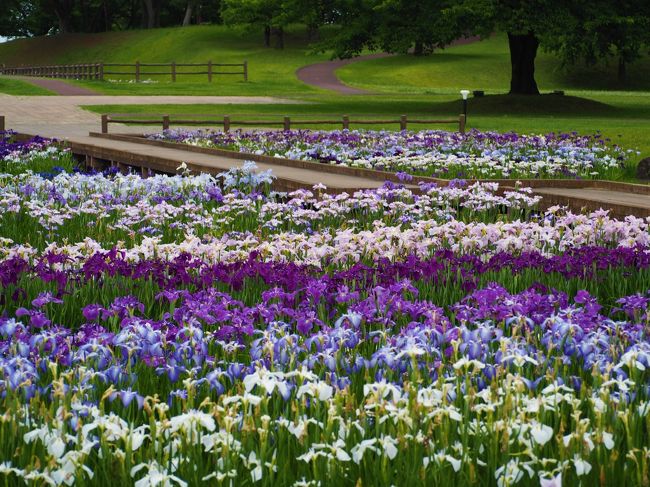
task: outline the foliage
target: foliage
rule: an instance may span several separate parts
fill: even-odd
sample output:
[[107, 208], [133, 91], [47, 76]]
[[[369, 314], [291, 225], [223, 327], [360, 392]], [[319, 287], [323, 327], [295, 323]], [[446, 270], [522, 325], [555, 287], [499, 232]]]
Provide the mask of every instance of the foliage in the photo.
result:
[[618, 76], [621, 83], [625, 82], [627, 65], [639, 59], [650, 46], [650, 4], [642, 0], [629, 0], [613, 2], [598, 0], [571, 2], [567, 4], [571, 12], [561, 34], [545, 38], [545, 46], [550, 50], [558, 53], [565, 63], [569, 65], [581, 61], [591, 64], [604, 61], [612, 57], [618, 61]]
[[453, 4], [449, 1], [427, 0], [419, 2], [412, 2], [405, 0], [368, 0], [361, 2], [353, 0], [337, 0], [334, 5], [334, 20], [338, 26], [337, 34], [319, 45], [319, 49], [332, 49], [336, 57], [347, 58], [360, 54], [364, 49], [405, 53], [414, 46], [418, 54], [446, 45], [458, 36], [458, 27], [441, 14]]
[[154, 0], [4, 0], [0, 15], [0, 35], [11, 37], [33, 36], [75, 32], [101, 32], [126, 29], [182, 25], [189, 7], [193, 14], [190, 19], [196, 23], [211, 22], [219, 22], [221, 0], [174, 0], [168, 1]]

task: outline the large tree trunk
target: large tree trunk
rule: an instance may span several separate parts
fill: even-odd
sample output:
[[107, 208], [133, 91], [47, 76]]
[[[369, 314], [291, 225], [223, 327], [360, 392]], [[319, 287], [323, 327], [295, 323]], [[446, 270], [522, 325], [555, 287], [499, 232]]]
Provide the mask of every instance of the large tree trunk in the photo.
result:
[[153, 3], [153, 0], [143, 0], [144, 6], [144, 27], [148, 29], [152, 29], [155, 24], [155, 15]]
[[271, 33], [271, 27], [267, 25], [267, 26], [264, 27], [264, 43], [265, 47], [270, 47]]
[[74, 0], [62, 0], [64, 1], [54, 3], [54, 12], [58, 20], [59, 28], [60, 33], [68, 33], [72, 31], [72, 13], [74, 6]]
[[618, 82], [623, 85], [626, 81], [627, 74], [626, 71], [626, 64], [625, 60], [623, 56], [619, 56], [618, 65]]
[[276, 49], [284, 49], [284, 32], [283, 27], [278, 27], [273, 29], [272, 28], [274, 36], [276, 37], [275, 46]]
[[160, 19], [161, 9], [161, 5], [160, 0], [153, 0], [154, 22], [154, 28], [158, 28], [161, 27]]
[[418, 40], [419, 41], [416, 41], [414, 45], [413, 54], [416, 56], [422, 56], [424, 53], [424, 45], [422, 41]]
[[182, 26], [186, 26], [190, 25], [193, 9], [193, 2], [192, 0], [188, 0], [186, 9], [184, 17], [182, 24]]
[[81, 15], [81, 23], [80, 32], [93, 32], [90, 21], [88, 13], [88, 9], [85, 0], [79, 0], [79, 8]]
[[104, 22], [104, 31], [108, 32], [109, 31], [111, 30], [112, 24], [112, 20], [110, 11], [107, 4], [107, 0], [103, 0], [102, 6]]
[[515, 94], [538, 95], [539, 91], [534, 77], [536, 53], [540, 42], [533, 32], [529, 32], [523, 35], [508, 33], [512, 72], [511, 77], [511, 85], [510, 94]]
[[319, 26], [316, 24], [308, 24], [307, 29], [307, 38], [308, 42], [319, 41], [320, 39], [320, 35]]

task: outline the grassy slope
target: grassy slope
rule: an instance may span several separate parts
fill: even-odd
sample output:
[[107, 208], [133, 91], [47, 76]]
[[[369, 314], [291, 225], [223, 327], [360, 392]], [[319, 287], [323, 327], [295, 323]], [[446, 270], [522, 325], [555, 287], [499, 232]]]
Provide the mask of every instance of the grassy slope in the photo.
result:
[[[293, 29], [288, 31], [285, 50], [265, 48], [262, 43], [262, 33], [229, 29], [222, 26], [205, 25], [182, 28], [171, 28], [95, 34], [77, 34], [21, 40], [0, 44], [0, 61], [7, 64], [31, 62], [36, 64], [43, 63], [68, 63], [102, 61], [131, 63], [137, 60], [144, 62], [192, 62], [239, 63], [245, 60], [249, 62], [249, 83], [244, 83], [241, 76], [215, 76], [213, 83], [207, 83], [207, 76], [190, 77], [179, 75], [177, 83], [171, 83], [168, 76], [148, 76], [144, 67], [142, 77], [159, 81], [155, 84], [83, 82], [78, 83], [108, 94], [191, 94], [214, 95], [298, 94], [312, 94], [320, 92], [299, 82], [295, 76], [296, 68], [328, 58], [323, 54], [312, 54], [307, 51], [303, 29]], [[161, 68], [149, 68], [152, 72]]]

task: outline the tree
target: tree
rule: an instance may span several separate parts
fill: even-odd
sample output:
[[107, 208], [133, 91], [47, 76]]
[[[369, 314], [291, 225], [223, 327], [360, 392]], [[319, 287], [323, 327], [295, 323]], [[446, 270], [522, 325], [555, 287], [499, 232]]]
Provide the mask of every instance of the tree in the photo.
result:
[[616, 59], [618, 80], [621, 84], [625, 83], [627, 76], [627, 66], [640, 58], [644, 50], [650, 43], [650, 3], [645, 0], [623, 0], [615, 2], [600, 0], [582, 1], [571, 2], [571, 23], [562, 37], [548, 38], [546, 45], [548, 49], [558, 54], [566, 65], [582, 62], [594, 64], [612, 59]]
[[225, 24], [230, 25], [243, 25], [253, 27], [259, 27], [263, 28], [264, 34], [264, 45], [270, 48], [272, 35], [276, 37], [276, 48], [284, 48], [284, 29], [292, 18], [283, 1], [284, 0], [224, 0], [223, 5], [222, 16]]
[[335, 4], [335, 0], [283, 0], [283, 8], [287, 17], [290, 22], [301, 23], [307, 27], [307, 41], [319, 41], [320, 37], [319, 28], [324, 25], [333, 23], [336, 17]]
[[559, 31], [558, 27], [564, 24], [567, 2], [555, 0], [488, 0], [486, 6], [482, 0], [477, 0], [485, 7], [483, 19], [476, 19], [484, 22], [483, 30], [487, 27], [496, 30], [507, 32], [511, 64], [511, 71], [510, 94], [540, 94], [535, 78], [535, 60], [540, 43], [540, 36], [551, 36]]
[[[443, 48], [466, 31], [462, 26], [462, 20], [471, 18], [471, 10], [458, 9], [456, 0], [335, 0], [333, 22], [339, 26], [338, 31], [329, 39], [319, 45], [321, 50], [333, 49], [335, 57], [347, 58], [358, 54], [365, 49], [401, 53], [412, 52], [417, 55], [430, 53], [437, 48]], [[453, 16], [447, 13], [454, 11]]]
[[560, 0], [454, 0], [442, 11], [443, 21], [455, 37], [474, 35], [485, 36], [494, 31], [507, 32], [511, 66], [510, 94], [540, 94], [535, 78], [535, 61], [540, 44], [560, 34], [567, 21], [568, 5], [571, 3]]
[[74, 32], [95, 32], [164, 26], [188, 25], [194, 19], [195, 24], [205, 21], [220, 23], [220, 0], [3, 0], [3, 7], [0, 11], [0, 35], [11, 37], [28, 36]]
[[650, 43], [650, 2], [646, 0], [580, 0], [569, 2], [561, 0], [422, 0], [415, 2], [404, 0], [339, 0], [338, 4], [345, 27], [329, 42], [338, 56], [346, 58], [359, 53], [364, 49], [380, 49], [391, 52], [404, 52], [413, 45], [415, 54], [443, 46], [455, 38], [472, 35], [487, 36], [491, 31], [507, 32], [510, 53], [511, 71], [510, 94], [540, 94], [535, 78], [535, 61], [539, 47], [558, 53], [565, 64], [572, 64], [579, 60], [594, 63], [613, 57], [617, 58], [619, 80], [625, 80], [627, 64], [637, 60]]

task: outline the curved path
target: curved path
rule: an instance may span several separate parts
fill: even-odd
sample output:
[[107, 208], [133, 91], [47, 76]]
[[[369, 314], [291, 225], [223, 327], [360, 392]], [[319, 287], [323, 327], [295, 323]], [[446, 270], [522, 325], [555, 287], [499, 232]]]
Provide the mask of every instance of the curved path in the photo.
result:
[[[395, 54], [385, 53], [375, 53], [342, 60], [336, 60], [312, 64], [299, 68], [296, 72], [297, 78], [306, 84], [319, 88], [335, 91], [341, 94], [346, 94], [350, 95], [357, 94], [371, 94], [372, 92], [362, 89], [349, 86], [341, 82], [336, 75], [336, 70], [346, 65], [357, 62], [392, 56]], [[454, 41], [445, 47], [450, 47], [472, 43], [481, 40], [477, 35], [472, 37], [461, 38]]]
[[369, 91], [348, 86], [341, 82], [337, 77], [335, 73], [338, 68], [355, 62], [392, 56], [392, 54], [386, 53], [379, 53], [375, 54], [365, 55], [349, 59], [341, 60], [336, 60], [312, 64], [299, 68], [296, 72], [296, 77], [306, 84], [320, 88], [331, 90], [343, 94], [369, 94]]

